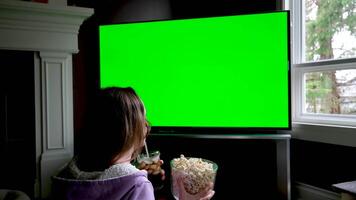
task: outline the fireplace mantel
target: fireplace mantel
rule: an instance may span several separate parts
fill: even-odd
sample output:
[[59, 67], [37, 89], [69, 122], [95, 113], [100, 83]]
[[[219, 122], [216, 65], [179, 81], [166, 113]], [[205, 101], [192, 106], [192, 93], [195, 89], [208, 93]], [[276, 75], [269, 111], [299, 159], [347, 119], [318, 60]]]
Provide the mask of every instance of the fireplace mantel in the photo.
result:
[[73, 156], [73, 100], [72, 77], [72, 54], [78, 52], [78, 33], [80, 26], [84, 20], [93, 14], [93, 9], [77, 7], [56, 5], [22, 1], [16, 0], [0, 0], [0, 49], [7, 50], [13, 50], [30, 51], [34, 52], [34, 63], [28, 64], [34, 67], [35, 92], [36, 146], [36, 177], [34, 189], [36, 199], [44, 199], [49, 196], [51, 188], [51, 176]]
[[17, 50], [44, 51], [50, 51], [76, 53], [78, 51], [77, 38], [79, 27], [86, 18], [93, 14], [93, 9], [68, 6], [62, 6], [47, 4], [31, 2], [8, 0], [2, 0], [0, 3], [0, 49]]

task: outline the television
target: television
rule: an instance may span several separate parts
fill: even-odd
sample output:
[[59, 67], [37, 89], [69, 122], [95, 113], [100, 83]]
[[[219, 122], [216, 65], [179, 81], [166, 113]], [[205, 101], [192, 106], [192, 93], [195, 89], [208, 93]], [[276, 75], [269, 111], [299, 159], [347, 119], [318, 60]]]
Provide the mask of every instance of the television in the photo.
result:
[[290, 55], [289, 32], [289, 11], [276, 11], [274, 12], [200, 18], [150, 21], [116, 24], [108, 24], [99, 26], [100, 88], [116, 86], [121, 87], [131, 87], [136, 91], [143, 101], [147, 112], [147, 118], [151, 124], [153, 132], [164, 132], [223, 133], [240, 133], [253, 131], [257, 133], [291, 129], [290, 96]]

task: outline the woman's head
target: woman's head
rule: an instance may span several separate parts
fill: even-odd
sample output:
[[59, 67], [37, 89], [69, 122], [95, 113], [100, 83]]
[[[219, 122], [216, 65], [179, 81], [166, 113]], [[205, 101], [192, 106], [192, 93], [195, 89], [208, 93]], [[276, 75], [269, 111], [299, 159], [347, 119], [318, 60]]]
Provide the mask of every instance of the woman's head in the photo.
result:
[[109, 88], [101, 89], [92, 106], [87, 123], [87, 129], [85, 135], [87, 141], [84, 150], [87, 152], [81, 152], [89, 157], [88, 153], [91, 152], [96, 159], [100, 159], [104, 168], [113, 163], [113, 160], [130, 151], [134, 153], [133, 159], [141, 149], [145, 138], [149, 130], [145, 115], [145, 109], [143, 103], [132, 88], [124, 88], [113, 87]]

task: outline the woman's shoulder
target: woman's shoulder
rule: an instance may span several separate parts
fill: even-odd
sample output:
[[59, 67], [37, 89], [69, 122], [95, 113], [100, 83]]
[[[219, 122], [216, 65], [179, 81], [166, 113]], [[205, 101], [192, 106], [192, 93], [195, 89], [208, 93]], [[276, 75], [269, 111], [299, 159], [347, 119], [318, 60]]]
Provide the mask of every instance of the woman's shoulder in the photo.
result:
[[121, 164], [117, 164], [113, 165], [104, 171], [99, 178], [100, 179], [106, 179], [118, 177], [122, 177], [130, 175], [136, 174], [140, 176], [147, 176], [147, 173], [141, 172], [136, 167], [129, 163], [119, 163]]
[[[98, 199], [98, 195], [101, 197], [106, 196], [102, 199], [108, 199], [113, 196], [119, 197], [119, 199], [142, 200], [154, 200], [154, 196], [153, 187], [151, 183], [147, 178], [147, 172], [141, 171], [140, 170], [132, 174], [126, 176], [110, 178], [106, 179], [86, 180], [67, 179], [59, 178], [58, 177], [54, 178], [54, 187], [56, 196], [71, 195], [77, 195], [71, 199]], [[104, 194], [100, 191], [105, 191], [105, 194]]]
[[[154, 200], [154, 191], [152, 183], [148, 180], [147, 176], [147, 172], [143, 170], [139, 170], [139, 171], [131, 175], [127, 176], [127, 177], [131, 176], [132, 184], [134, 188], [135, 189], [131, 190], [130, 198], [128, 199], [147, 200]], [[126, 177], [121, 177], [124, 178]]]

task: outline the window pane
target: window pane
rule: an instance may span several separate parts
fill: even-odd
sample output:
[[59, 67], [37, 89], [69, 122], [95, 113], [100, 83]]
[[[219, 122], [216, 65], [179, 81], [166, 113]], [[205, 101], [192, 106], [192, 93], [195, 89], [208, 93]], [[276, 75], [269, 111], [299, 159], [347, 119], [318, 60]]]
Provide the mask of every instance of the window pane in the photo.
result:
[[305, 0], [305, 51], [305, 61], [314, 61], [330, 59], [348, 58], [356, 56], [356, 0]]
[[343, 70], [325, 71], [306, 73], [304, 74], [305, 86], [305, 94], [304, 113], [314, 113], [335, 114], [356, 115], [356, 69], [352, 69], [350, 70]]

